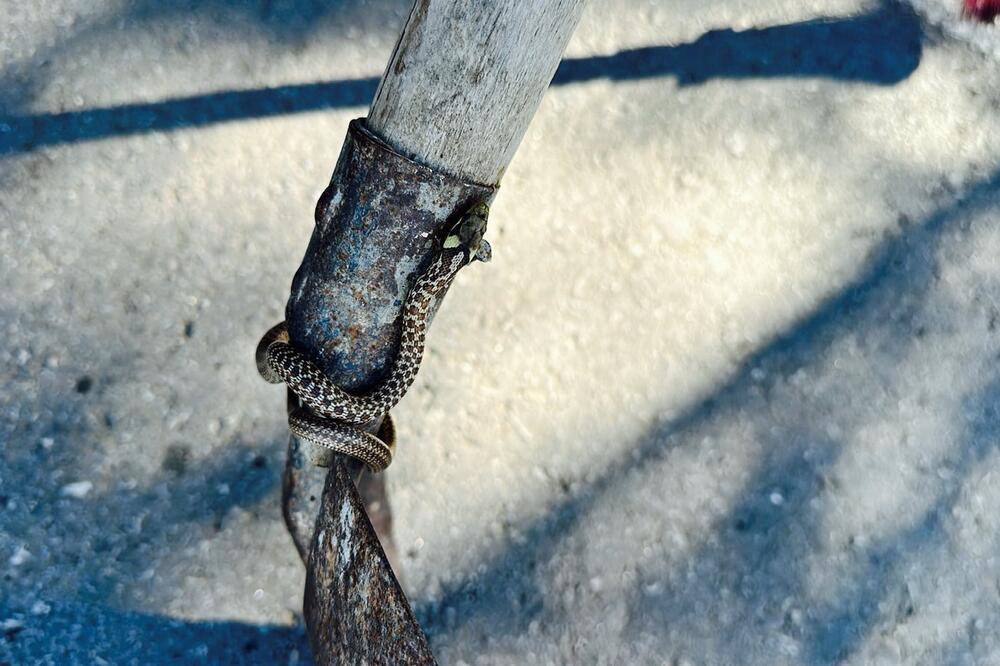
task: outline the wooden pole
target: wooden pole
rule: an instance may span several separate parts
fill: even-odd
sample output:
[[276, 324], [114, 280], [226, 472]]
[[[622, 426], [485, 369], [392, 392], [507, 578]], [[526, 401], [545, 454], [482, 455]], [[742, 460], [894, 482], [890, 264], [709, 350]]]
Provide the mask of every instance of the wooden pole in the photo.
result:
[[378, 89], [368, 117], [368, 128], [399, 151], [433, 168], [476, 182], [497, 185], [522, 139], [555, 72], [570, 37], [581, 16], [585, 0], [507, 0], [500, 2], [475, 2], [418, 0], [414, 5]]
[[[585, 0], [502, 0], [490, 4], [455, 0], [416, 0], [378, 89], [368, 120], [353, 122], [332, 180], [317, 206], [315, 232], [293, 283], [286, 313], [292, 343], [311, 354], [339, 385], [358, 392], [377, 382], [397, 346], [401, 303], [412, 283], [428, 264], [436, 246], [429, 238], [440, 237], [472, 202], [491, 199], [542, 98], [582, 12]], [[346, 460], [312, 453], [292, 437], [284, 480], [284, 509], [287, 525], [308, 567], [304, 612], [317, 663], [434, 663], [428, 643], [415, 620], [366, 514]], [[330, 465], [329, 473], [308, 464], [311, 459]]]

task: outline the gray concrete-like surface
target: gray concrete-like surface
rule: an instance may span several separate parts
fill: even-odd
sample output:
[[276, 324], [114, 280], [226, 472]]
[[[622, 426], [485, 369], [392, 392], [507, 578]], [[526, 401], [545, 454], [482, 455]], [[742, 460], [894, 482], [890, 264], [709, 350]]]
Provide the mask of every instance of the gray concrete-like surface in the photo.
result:
[[[388, 475], [407, 590], [443, 664], [1000, 664], [1000, 560], [997, 556], [1000, 459], [1000, 87], [997, 27], [963, 24], [949, 2], [610, 0], [592, 5], [505, 180], [490, 222], [494, 263], [462, 274], [435, 322], [421, 376], [397, 411], [402, 449]], [[405, 1], [62, 0], [48, 3], [4, 2], [0, 33], [0, 466], [0, 662], [8, 664], [305, 664], [311, 662], [299, 612], [304, 573], [280, 519], [278, 486], [284, 446], [283, 393], [257, 379], [251, 358], [257, 337], [278, 318], [309, 234], [313, 204], [326, 183], [350, 118], [362, 116], [408, 10]]]

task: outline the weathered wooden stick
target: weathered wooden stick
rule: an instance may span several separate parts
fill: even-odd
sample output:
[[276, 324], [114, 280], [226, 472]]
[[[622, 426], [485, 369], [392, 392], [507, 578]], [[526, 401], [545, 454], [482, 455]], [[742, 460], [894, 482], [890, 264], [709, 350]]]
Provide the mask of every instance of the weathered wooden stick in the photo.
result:
[[399, 151], [441, 171], [486, 184], [498, 184], [537, 109], [584, 9], [585, 0], [506, 0], [498, 2], [477, 2], [416, 0], [378, 89], [367, 120], [371, 130]]
[[[316, 225], [307, 253], [295, 277], [286, 313], [292, 343], [312, 355], [335, 381], [348, 390], [361, 391], [377, 382], [397, 347], [401, 303], [415, 279], [427, 266], [437, 243], [460, 213], [476, 201], [491, 198], [543, 95], [583, 9], [584, 0], [504, 0], [493, 3], [469, 3], [464, 0], [416, 0], [370, 110], [369, 122], [353, 122], [332, 180], [317, 206]], [[343, 459], [332, 457], [330, 475], [306, 463], [316, 456], [293, 439], [285, 474], [284, 509], [289, 530], [308, 565], [305, 617], [317, 663], [433, 663], [431, 652], [380, 547]], [[318, 522], [309, 519], [322, 484]]]

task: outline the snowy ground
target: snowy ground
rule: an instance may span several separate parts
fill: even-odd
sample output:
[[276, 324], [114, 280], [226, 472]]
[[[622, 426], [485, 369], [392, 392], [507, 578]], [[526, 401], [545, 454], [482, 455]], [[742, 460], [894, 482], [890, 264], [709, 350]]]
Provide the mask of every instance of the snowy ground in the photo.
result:
[[[462, 274], [435, 323], [423, 372], [398, 411], [402, 449], [389, 475], [408, 591], [443, 663], [856, 664], [1000, 664], [1000, 156], [1000, 29], [959, 23], [945, 0], [914, 0], [915, 7], [850, 0], [741, 0], [653, 2], [606, 0], [590, 7], [559, 75], [506, 178], [491, 221], [494, 263]], [[279, 517], [278, 480], [284, 443], [282, 393], [256, 379], [251, 357], [255, 340], [278, 316], [309, 234], [313, 203], [325, 184], [350, 118], [362, 115], [408, 7], [406, 2], [64, 0], [50, 3], [4, 2], [0, 36], [0, 523], [0, 661], [12, 664], [308, 663], [308, 649], [298, 614], [304, 574]]]

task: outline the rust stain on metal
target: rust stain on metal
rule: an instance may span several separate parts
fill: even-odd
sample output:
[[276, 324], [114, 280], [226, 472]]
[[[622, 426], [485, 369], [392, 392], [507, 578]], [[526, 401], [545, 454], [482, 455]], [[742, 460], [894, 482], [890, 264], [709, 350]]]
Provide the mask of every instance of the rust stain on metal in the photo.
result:
[[[282, 510], [285, 523], [300, 557], [304, 564], [308, 564], [309, 553], [316, 519], [325, 482], [326, 470], [313, 465], [301, 441], [290, 436], [282, 482]], [[288, 412], [298, 406], [297, 398], [292, 392], [287, 391]]]
[[312, 546], [306, 584], [305, 617], [313, 649], [319, 664], [435, 664], [430, 648], [399, 586], [344, 464], [337, 462], [327, 478]]
[[363, 335], [364, 331], [359, 326], [355, 325], [351, 325], [346, 328], [346, 332], [353, 342], [358, 339]]
[[[361, 392], [378, 381], [397, 347], [403, 298], [417, 277], [429, 266], [436, 245], [460, 214], [476, 202], [493, 199], [494, 187], [466, 182], [405, 158], [369, 132], [361, 119], [352, 122], [333, 177], [316, 206], [316, 225], [305, 256], [294, 278], [286, 312], [291, 341], [314, 357], [333, 380], [348, 391]], [[335, 455], [311, 449], [292, 437], [283, 480], [283, 516], [300, 555], [308, 565], [304, 613], [317, 664], [368, 663], [433, 664], [431, 652], [398, 583], [364, 507], [367, 500], [379, 529], [386, 534], [391, 524], [383, 479], [362, 478], [365, 502], [353, 484], [360, 468]], [[330, 471], [312, 465], [318, 460]]]
[[[365, 129], [363, 121], [354, 120], [330, 184], [317, 207], [316, 227], [302, 263], [294, 278], [286, 313], [292, 343], [317, 357], [326, 372], [346, 390], [362, 391], [376, 381], [389, 362], [398, 342], [401, 301], [419, 274], [429, 265], [434, 249], [430, 237], [442, 237], [460, 213], [478, 201], [493, 199], [494, 187], [470, 183], [441, 173], [398, 154]], [[351, 326], [366, 332], [358, 337], [347, 332]]]

